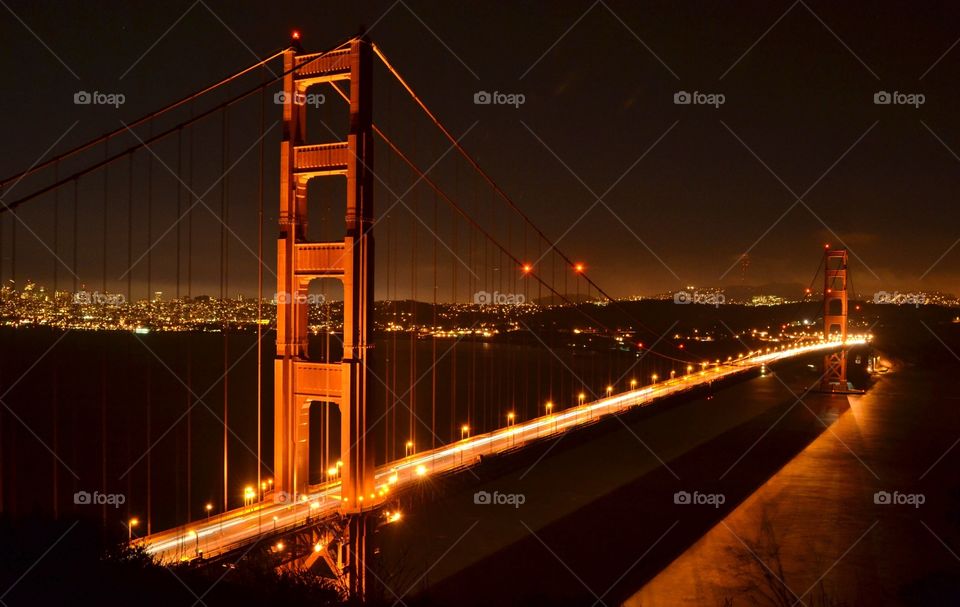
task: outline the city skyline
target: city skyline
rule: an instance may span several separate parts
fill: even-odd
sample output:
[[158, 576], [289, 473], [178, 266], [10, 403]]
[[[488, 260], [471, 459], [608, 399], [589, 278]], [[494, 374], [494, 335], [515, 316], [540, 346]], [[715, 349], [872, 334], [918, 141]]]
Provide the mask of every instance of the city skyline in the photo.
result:
[[[899, 29], [896, 4], [876, 15], [869, 30], [851, 25], [857, 14], [853, 7], [835, 7], [827, 28], [806, 5], [714, 14], [716, 26], [692, 19], [694, 7], [656, 14], [664, 28], [682, 19], [690, 31], [667, 39], [650, 18], [634, 19], [632, 6], [559, 7], [527, 37], [519, 34], [532, 26], [525, 13], [467, 4], [463, 10], [490, 20], [502, 42], [485, 49], [463, 30], [463, 14], [437, 6], [430, 10], [433, 34], [400, 4], [358, 8], [331, 7], [337, 16], [310, 23], [310, 5], [302, 6], [303, 23], [248, 13], [225, 6], [212, 7], [230, 27], [224, 27], [198, 4], [149, 52], [137, 45], [168, 9], [157, 7], [142, 16], [120, 11], [121, 29], [74, 14], [81, 29], [36, 32], [62, 45], [51, 53], [13, 19], [2, 24], [13, 42], [34, 49], [10, 74], [43, 74], [29, 94], [14, 92], [9, 100], [8, 130], [27, 145], [15, 155], [0, 153], [3, 174], [22, 170], [58, 140], [48, 156], [96, 132], [117, 127], [226, 73], [284, 44], [292, 28], [300, 28], [311, 47], [331, 44], [342, 34], [326, 25], [335, 21], [373, 24], [384, 48], [410, 64], [409, 78], [526, 213], [543, 218], [545, 232], [586, 265], [597, 282], [617, 297], [674, 290], [689, 284], [725, 286], [744, 282], [741, 255], [750, 254], [745, 279], [753, 285], [786, 280], [805, 283], [824, 241], [848, 248], [863, 290], [960, 291], [951, 184], [958, 181], [960, 128], [949, 109], [958, 95], [947, 75], [960, 57], [950, 51], [953, 39], [936, 13], [909, 16], [927, 33], [906, 56], [866, 32]], [[134, 178], [133, 259], [153, 247], [153, 278], [172, 292], [174, 238], [187, 242], [186, 221], [158, 241], [190, 199], [161, 164], [175, 167], [174, 143], [157, 144], [153, 160], [142, 154], [130, 169], [121, 162], [107, 179], [111, 212], [108, 279], [116, 291], [127, 265], [113, 258], [127, 251], [125, 219], [128, 171]], [[258, 155], [253, 151], [228, 178], [230, 278], [249, 293], [256, 266], [256, 182], [248, 164]], [[420, 184], [404, 198], [407, 208], [392, 204], [405, 187], [377, 185], [375, 212], [395, 207], [380, 220], [400, 233], [413, 230], [430, 243], [431, 193]], [[192, 214], [194, 280], [206, 292], [216, 292], [217, 245], [204, 235], [216, 230], [221, 193], [217, 187]], [[70, 272], [69, 191], [60, 196], [62, 236], [57, 248], [20, 233], [18, 264], [55, 264], [49, 249], [58, 248], [61, 278]], [[216, 124], [197, 127], [191, 150], [198, 160], [191, 184], [198, 195], [222, 173]], [[160, 97], [150, 89], [153, 73], [184, 51], [178, 41], [202, 39], [224, 51], [194, 59], [194, 71], [171, 73]], [[81, 209], [78, 274], [96, 284], [104, 225], [88, 223]], [[276, 237], [275, 153], [279, 132], [267, 129], [264, 242]], [[403, 107], [385, 84], [376, 90], [380, 120], [404, 141], [412, 134], [396, 121]], [[433, 171], [459, 201], [475, 198], [480, 187], [461, 180], [448, 155]], [[123, 105], [74, 105], [73, 94], [87, 90], [124, 95]], [[428, 167], [447, 149], [440, 139], [420, 142], [411, 153]], [[422, 39], [442, 77], [421, 70], [413, 40]], [[4, 276], [11, 274], [11, 221], [5, 218], [1, 242]], [[92, 183], [79, 193], [87, 212], [103, 203], [102, 186]], [[154, 180], [153, 237], [148, 239], [145, 214], [147, 174]], [[377, 171], [408, 185], [415, 179], [378, 158]], [[475, 94], [524, 95], [519, 103], [476, 103]], [[441, 233], [439, 247], [455, 249], [469, 271], [465, 245]], [[256, 138], [233, 136], [228, 143], [235, 157], [248, 150]], [[314, 221], [329, 239], [341, 233], [339, 218]], [[795, 57], [788, 48], [799, 35], [818, 42]], [[280, 117], [271, 92], [264, 104], [267, 127]], [[8, 202], [38, 185], [27, 179], [5, 194]], [[328, 95], [318, 110], [335, 125], [335, 99]], [[29, 112], [55, 117], [26, 132]], [[238, 106], [230, 130], [257, 110]], [[425, 258], [397, 260], [405, 272], [427, 262]], [[136, 283], [146, 284], [144, 259], [132, 271]], [[33, 7], [22, 6], [24, 17], [45, 24]], [[264, 257], [268, 285], [276, 259]], [[725, 96], [710, 104], [692, 94]], [[737, 221], [721, 223], [725, 211], [734, 210]], [[115, 151], [137, 141], [127, 133]], [[185, 283], [187, 259], [181, 259], [180, 282]], [[88, 45], [94, 39], [112, 39], [111, 45]], [[676, 232], [655, 228], [659, 223], [676, 225]], [[42, 222], [27, 208], [24, 219]], [[889, 92], [890, 104], [873, 96]]]

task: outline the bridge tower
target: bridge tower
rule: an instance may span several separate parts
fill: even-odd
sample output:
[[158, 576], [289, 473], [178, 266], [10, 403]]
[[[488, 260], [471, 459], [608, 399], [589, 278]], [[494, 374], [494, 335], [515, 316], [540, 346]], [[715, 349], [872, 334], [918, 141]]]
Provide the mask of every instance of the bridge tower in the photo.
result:
[[[341, 417], [341, 509], [349, 517], [348, 577], [350, 595], [364, 595], [366, 511], [375, 506], [373, 441], [367, 437], [368, 423], [367, 412], [374, 282], [373, 198], [372, 77], [371, 45], [363, 35], [332, 51], [306, 55], [297, 48], [284, 52], [283, 92], [275, 100], [282, 104], [283, 129], [280, 153], [280, 196], [277, 277], [277, 353], [275, 363], [275, 450], [274, 483], [276, 495], [296, 499], [308, 490], [310, 469], [309, 412], [312, 400], [339, 408]], [[343, 356], [339, 362], [310, 363], [307, 353], [308, 289], [311, 280], [334, 277], [343, 283]], [[311, 242], [307, 240], [307, 183], [314, 178], [346, 178], [346, 234], [341, 242]], [[307, 90], [316, 85], [346, 80], [349, 88], [349, 129], [347, 140], [314, 144], [307, 141]]]
[[[824, 306], [823, 310], [824, 326], [824, 339], [833, 339], [839, 337], [845, 342], [847, 335], [848, 305], [847, 279], [848, 275], [848, 255], [846, 250], [832, 250], [826, 244], [824, 255]], [[850, 392], [847, 377], [847, 347], [844, 343], [838, 350], [828, 353], [824, 358], [824, 375], [821, 381], [820, 391], [831, 392]]]

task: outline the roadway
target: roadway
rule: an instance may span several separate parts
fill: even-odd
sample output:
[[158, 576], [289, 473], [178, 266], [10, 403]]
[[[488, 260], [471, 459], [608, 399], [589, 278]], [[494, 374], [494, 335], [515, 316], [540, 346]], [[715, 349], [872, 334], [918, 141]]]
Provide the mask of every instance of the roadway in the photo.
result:
[[[434, 475], [473, 465], [485, 456], [519, 448], [531, 442], [589, 424], [604, 417], [649, 404], [718, 380], [747, 372], [780, 360], [835, 348], [840, 344], [836, 341], [822, 341], [800, 346], [754, 352], [745, 357], [711, 365], [691, 373], [599, 399], [523, 422], [516, 420], [505, 428], [463, 439], [436, 449], [417, 453], [377, 468], [375, 476], [376, 490], [382, 497]], [[340, 505], [340, 484], [337, 480], [314, 487], [311, 493], [299, 496], [297, 500], [282, 501], [267, 493], [266, 500], [139, 539], [134, 542], [145, 544], [147, 552], [167, 563], [194, 559], [199, 552], [208, 557], [236, 549], [263, 534], [297, 528], [308, 521], [335, 515]], [[853, 337], [847, 339], [847, 345], [863, 345], [868, 338]]]

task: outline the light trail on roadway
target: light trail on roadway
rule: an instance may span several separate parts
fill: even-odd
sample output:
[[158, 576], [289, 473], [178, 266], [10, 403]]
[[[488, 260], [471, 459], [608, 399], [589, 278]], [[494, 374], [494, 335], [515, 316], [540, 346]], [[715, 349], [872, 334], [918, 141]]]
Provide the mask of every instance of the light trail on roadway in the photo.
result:
[[[822, 341], [789, 348], [760, 350], [726, 362], [713, 363], [700, 370], [583, 404], [522, 422], [511, 423], [508, 427], [466, 438], [433, 450], [416, 453], [377, 468], [375, 475], [376, 490], [381, 498], [434, 475], [474, 465], [484, 457], [523, 447], [529, 443], [587, 425], [605, 417], [632, 409], [785, 359], [840, 347], [840, 341]], [[134, 540], [133, 545], [144, 545], [147, 552], [165, 563], [191, 560], [200, 556], [210, 557], [237, 549], [265, 533], [282, 532], [335, 515], [341, 505], [340, 482], [336, 480], [315, 487], [311, 493], [277, 501], [277, 495], [267, 494], [273, 501], [263, 501]], [[870, 337], [847, 337], [847, 346], [864, 345]]]

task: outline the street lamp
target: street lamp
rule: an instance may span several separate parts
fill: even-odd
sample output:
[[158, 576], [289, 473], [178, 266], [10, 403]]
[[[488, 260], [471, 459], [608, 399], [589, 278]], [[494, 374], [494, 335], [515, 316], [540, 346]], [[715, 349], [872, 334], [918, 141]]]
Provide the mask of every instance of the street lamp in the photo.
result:
[[195, 553], [199, 558], [200, 552], [199, 541], [199, 537], [198, 533], [194, 530], [189, 530], [187, 535], [196, 541], [195, 549]]
[[133, 528], [137, 526], [139, 522], [138, 518], [134, 517], [129, 519], [128, 524], [128, 543], [132, 541]]
[[579, 405], [583, 406], [586, 397], [585, 393], [582, 392], [578, 394], [578, 397]]
[[553, 402], [552, 401], [548, 401], [545, 405], [545, 410], [547, 415], [549, 415], [552, 411], [553, 406]]
[[631, 379], [630, 382], [631, 389], [635, 389], [635, 388], [637, 384], [637, 380], [635, 379]]
[[250, 505], [256, 495], [252, 486], [247, 486], [244, 490], [244, 494], [245, 506]]
[[652, 375], [652, 381], [655, 385], [656, 384], [658, 379], [658, 375], [655, 373], [653, 374]]
[[461, 426], [461, 440], [462, 440], [469, 437], [469, 433], [470, 429], [469, 425], [465, 424]]
[[514, 422], [515, 418], [515, 414], [513, 412], [509, 412], [507, 415], [508, 427], [512, 426]]
[[612, 394], [613, 388], [613, 386], [609, 385], [606, 388], [606, 393], [608, 397]]
[[209, 521], [210, 517], [213, 506], [210, 502], [205, 505], [205, 509], [207, 514], [207, 519], [209, 523]]
[[412, 440], [408, 440], [405, 445], [405, 456], [409, 456], [413, 454], [413, 452], [414, 444]]

